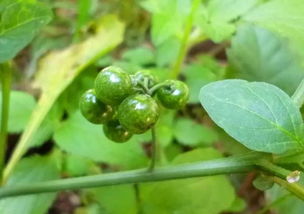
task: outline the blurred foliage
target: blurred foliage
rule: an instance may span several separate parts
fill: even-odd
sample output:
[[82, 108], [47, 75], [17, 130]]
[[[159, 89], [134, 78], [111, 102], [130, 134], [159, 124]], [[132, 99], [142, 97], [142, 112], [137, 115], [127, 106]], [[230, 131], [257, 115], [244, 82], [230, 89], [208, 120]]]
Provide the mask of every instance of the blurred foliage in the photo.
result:
[[[188, 17], [193, 14], [192, 30], [186, 45], [187, 53], [181, 68], [179, 78], [189, 86], [190, 98], [186, 108], [179, 110], [161, 110], [161, 116], [156, 126], [156, 138], [161, 147], [162, 165], [171, 165], [212, 159], [228, 155], [243, 153], [249, 150], [213, 123], [199, 103], [200, 88], [209, 83], [227, 78], [237, 78], [252, 81], [264, 81], [275, 85], [291, 95], [304, 75], [302, 66], [304, 65], [303, 41], [304, 5], [302, 0], [201, 0], [198, 8], [191, 14], [194, 0], [23, 0], [15, 1], [15, 6], [7, 10], [8, 5], [13, 4], [13, 0], [1, 0], [0, 5], [0, 62], [13, 58], [17, 69], [10, 103], [9, 130], [10, 134], [19, 137], [23, 133], [21, 148], [26, 155], [18, 164], [7, 185], [54, 179], [61, 177], [73, 177], [147, 167], [151, 157], [151, 132], [135, 136], [124, 144], [113, 143], [104, 136], [101, 125], [91, 125], [80, 115], [78, 104], [78, 99], [83, 92], [91, 87], [98, 72], [107, 65], [118, 65], [131, 74], [141, 70], [149, 70], [160, 82], [171, 76], [173, 66], [181, 49]], [[145, 214], [214, 214], [226, 212], [237, 213], [254, 212], [249, 198], [239, 198], [236, 193], [249, 184], [240, 177], [232, 179], [226, 175], [167, 181], [155, 183], [102, 187], [77, 192], [82, 204], [73, 208], [75, 214], [134, 214], [138, 213]], [[0, 200], [0, 212], [6, 214], [46, 214], [57, 194], [40, 194]], [[300, 214], [303, 208], [303, 203], [280, 189], [277, 185], [266, 191], [265, 203], [278, 213]], [[9, 148], [14, 147], [16, 139], [11, 138]], [[216, 111], [225, 111], [225, 105], [220, 105]], [[241, 118], [237, 117], [235, 123], [239, 127]], [[227, 110], [232, 117], [236, 112]], [[20, 29], [14, 30], [19, 21]]]

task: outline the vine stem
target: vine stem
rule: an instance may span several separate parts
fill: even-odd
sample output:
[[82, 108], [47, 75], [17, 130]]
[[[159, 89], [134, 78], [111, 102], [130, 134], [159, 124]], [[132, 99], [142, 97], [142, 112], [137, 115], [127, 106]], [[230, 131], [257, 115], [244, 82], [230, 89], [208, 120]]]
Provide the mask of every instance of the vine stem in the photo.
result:
[[293, 101], [297, 106], [299, 108], [303, 105], [304, 101], [304, 78], [300, 83], [296, 90], [292, 96], [292, 99]]
[[186, 21], [185, 28], [181, 43], [181, 47], [180, 47], [176, 62], [175, 63], [172, 69], [171, 76], [171, 78], [176, 79], [180, 73], [181, 67], [186, 56], [188, 49], [188, 44], [190, 36], [192, 30], [193, 24], [194, 15], [200, 3], [200, 0], [194, 0], [192, 3], [192, 5], [190, 13]]
[[272, 163], [273, 162], [271, 162], [267, 160], [263, 159], [256, 162], [257, 166], [261, 168], [263, 171], [267, 172], [273, 176], [282, 177], [280, 178], [286, 179], [287, 177], [291, 172], [292, 171], [290, 171]]
[[88, 188], [124, 184], [132, 184], [146, 182], [151, 182], [167, 180], [216, 175], [222, 174], [239, 173], [243, 173], [251, 171], [256, 168], [255, 161], [262, 158], [264, 154], [252, 152], [250, 153], [233, 157], [223, 158], [201, 162], [192, 163], [162, 167], [158, 167], [151, 172], [146, 169], [133, 170], [129, 171], [82, 177], [40, 182], [34, 184], [20, 185], [16, 184], [0, 188], [0, 198], [15, 196], [48, 192], [55, 192], [63, 190], [76, 190], [84, 188]]
[[274, 164], [266, 160], [262, 160], [257, 163], [257, 164], [262, 170], [269, 173], [269, 174], [273, 175], [272, 180], [279, 185], [283, 187], [287, 190], [295, 195], [302, 200], [304, 200], [304, 187], [301, 185], [297, 183], [291, 183], [286, 181], [287, 177], [293, 172], [291, 171], [290, 171]]
[[10, 92], [12, 75], [12, 71], [11, 67], [9, 63], [2, 63], [4, 64], [0, 64], [1, 80], [2, 88], [2, 105], [1, 120], [0, 141], [0, 161], [1, 181], [2, 179], [3, 171], [4, 167], [4, 163], [7, 145], [7, 132], [8, 126], [9, 108]]
[[287, 190], [292, 193], [300, 199], [304, 201], [304, 190], [303, 186], [297, 183], [290, 183], [283, 179], [278, 177], [274, 177], [272, 178], [274, 182], [283, 187]]

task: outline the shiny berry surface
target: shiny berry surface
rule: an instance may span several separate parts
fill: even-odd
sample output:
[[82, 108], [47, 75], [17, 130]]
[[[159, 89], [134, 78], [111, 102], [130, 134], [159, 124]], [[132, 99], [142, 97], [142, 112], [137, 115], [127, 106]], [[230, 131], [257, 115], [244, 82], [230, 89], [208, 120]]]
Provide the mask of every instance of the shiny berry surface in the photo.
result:
[[156, 123], [159, 116], [159, 107], [155, 100], [151, 96], [143, 94], [138, 94], [136, 95], [132, 95], [126, 98], [120, 105], [118, 109], [118, 118], [123, 127], [124, 127], [131, 132], [136, 134], [140, 134], [145, 132], [151, 128]]
[[80, 99], [80, 104], [79, 102], [81, 112], [84, 117], [90, 122], [96, 124], [101, 124], [111, 120], [114, 114], [114, 110], [111, 106], [104, 103], [97, 99], [95, 91], [92, 88], [84, 93]]
[[128, 141], [132, 136], [132, 133], [128, 131], [120, 124], [118, 120], [114, 120], [110, 121], [106, 124], [103, 126], [103, 130], [106, 137], [112, 141], [120, 143]]
[[110, 66], [100, 71], [95, 80], [95, 87], [96, 95], [102, 102], [113, 105], [117, 105], [118, 104], [129, 95], [132, 93], [133, 89], [132, 81], [128, 73], [127, 73], [118, 67], [112, 66]]
[[179, 109], [183, 107], [184, 107], [188, 100], [189, 96], [189, 90], [187, 85], [181, 81], [177, 80], [167, 80], [164, 82], [164, 86], [163, 86], [157, 90], [156, 95], [157, 93], [157, 97], [163, 106], [170, 109]]

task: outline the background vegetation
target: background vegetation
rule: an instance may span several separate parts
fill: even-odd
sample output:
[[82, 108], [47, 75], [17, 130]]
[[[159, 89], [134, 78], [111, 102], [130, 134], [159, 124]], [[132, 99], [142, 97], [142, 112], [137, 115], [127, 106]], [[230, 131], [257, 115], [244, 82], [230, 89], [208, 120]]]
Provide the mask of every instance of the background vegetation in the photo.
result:
[[[233, 78], [272, 83], [291, 96], [304, 76], [303, 66], [304, 60], [304, 4], [302, 0], [116, 0], [16, 0], [1, 0], [0, 5], [0, 61], [2, 65], [1, 79], [3, 93], [8, 80], [4, 70], [13, 70], [8, 126], [9, 135], [5, 158], [4, 180], [7, 186], [11, 186], [61, 178], [75, 177], [142, 168], [147, 167], [151, 156], [151, 133], [135, 136], [125, 144], [113, 143], [105, 137], [100, 126], [90, 124], [81, 116], [78, 105], [80, 95], [92, 86], [97, 73], [106, 66], [117, 65], [131, 73], [147, 68], [160, 79], [179, 78], [190, 87], [190, 100], [183, 110], [164, 110], [156, 126], [156, 138], [161, 151], [158, 165], [167, 166], [242, 154], [251, 151], [239, 143], [214, 124], [201, 105], [199, 94], [201, 87], [214, 81]], [[0, 214], [126, 214], [187, 214], [256, 213], [301, 214], [304, 209], [304, 202], [276, 185], [265, 191], [259, 190], [251, 185], [258, 173], [254, 171], [247, 174], [223, 175], [150, 183], [114, 186], [22, 196], [0, 200]], [[303, 158], [301, 154], [289, 162], [297, 164], [296, 169], [303, 170]]]

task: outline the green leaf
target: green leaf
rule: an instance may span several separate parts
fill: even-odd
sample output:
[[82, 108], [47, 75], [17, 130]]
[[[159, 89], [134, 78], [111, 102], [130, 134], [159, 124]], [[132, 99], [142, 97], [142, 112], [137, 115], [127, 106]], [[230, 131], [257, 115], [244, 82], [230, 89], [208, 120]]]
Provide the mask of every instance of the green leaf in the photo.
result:
[[272, 179], [263, 175], [260, 175], [254, 179], [253, 184], [254, 187], [262, 191], [264, 191], [270, 189], [274, 184], [275, 183], [271, 180]]
[[[35, 156], [28, 158], [23, 159], [18, 165], [12, 175], [8, 181], [7, 186], [11, 186], [23, 184], [31, 184], [39, 181], [43, 181], [55, 179], [59, 179], [59, 165], [60, 153], [55, 152], [48, 156]], [[19, 196], [11, 198], [0, 200], [0, 213], [25, 214], [41, 214], [46, 213], [49, 207], [55, 199], [56, 193], [43, 193], [39, 194], [24, 196]]]
[[157, 46], [156, 53], [156, 62], [157, 66], [162, 67], [168, 66], [169, 65], [177, 58], [181, 43], [180, 43], [179, 39], [175, 38], [176, 37], [171, 37], [161, 44]]
[[63, 113], [63, 109], [57, 104], [55, 104], [50, 111], [46, 116], [38, 129], [36, 133], [29, 144], [30, 147], [35, 147], [40, 146], [48, 140], [51, 139], [52, 135], [54, 132], [58, 127], [62, 118]]
[[[11, 133], [17, 133], [22, 131], [25, 127], [36, 104], [35, 100], [33, 96], [27, 93], [19, 91], [12, 91], [11, 94], [10, 99], [9, 110], [8, 131]], [[2, 92], [0, 95], [0, 109], [1, 111], [2, 103]], [[0, 120], [1, 122], [1, 117]]]
[[122, 58], [122, 59], [138, 65], [144, 65], [153, 64], [155, 61], [155, 57], [153, 52], [150, 48], [144, 47], [138, 47], [136, 48], [127, 50], [127, 51], [123, 53]]
[[245, 200], [241, 199], [243, 198], [236, 197], [235, 199], [229, 208], [224, 211], [226, 212], [237, 213], [241, 213], [245, 210], [247, 205]]
[[174, 135], [178, 141], [180, 143], [184, 145], [191, 146], [209, 145], [216, 141], [217, 139], [217, 133], [211, 129], [207, 127], [202, 124], [199, 124], [190, 119], [182, 118], [180, 118], [175, 122], [174, 127]]
[[287, 43], [275, 34], [265, 29], [251, 25], [244, 25], [239, 28], [235, 37], [233, 38], [231, 47], [228, 51], [228, 56], [230, 64], [236, 72], [236, 77], [252, 81], [262, 81], [270, 83], [279, 87], [290, 95], [293, 93], [300, 82], [304, 77], [304, 73], [299, 60], [290, 50]]
[[[145, 214], [166, 214], [170, 213], [189, 214], [217, 214], [229, 208], [235, 199], [235, 194], [232, 186], [226, 176], [209, 176], [211, 177], [184, 179], [144, 184], [140, 184], [140, 198], [143, 210]], [[211, 148], [205, 149], [198, 149], [179, 155], [173, 162], [173, 164], [185, 163], [197, 161], [207, 160], [220, 157], [219, 153], [215, 150]]]
[[249, 12], [244, 18], [244, 20], [255, 23], [266, 28], [270, 30], [278, 33], [284, 37], [289, 38], [292, 43], [297, 50], [301, 53], [303, 49], [304, 45], [304, 32], [303, 28], [304, 16], [304, 5], [302, 0], [271, 0], [273, 1], [268, 1], [255, 9]]
[[159, 117], [158, 122], [156, 126], [155, 125], [157, 141], [164, 147], [168, 146], [171, 142], [172, 144], [173, 136], [173, 131], [172, 127], [174, 122], [174, 117], [176, 113], [175, 111], [169, 110], [161, 112], [160, 119]]
[[33, 137], [36, 133], [39, 127], [59, 96], [73, 81], [84, 69], [101, 57], [120, 44], [123, 38], [124, 26], [118, 19], [116, 16], [109, 15], [103, 17], [96, 22], [96, 29], [94, 34], [83, 42], [79, 43], [60, 51], [54, 51], [45, 56], [40, 62], [39, 69], [35, 80], [36, 86], [42, 88], [42, 93], [37, 106], [33, 112], [27, 127], [23, 133], [10, 161], [5, 169], [4, 176], [6, 178], [31, 143]]
[[200, 88], [208, 83], [212, 82], [218, 79], [216, 75], [208, 68], [205, 66], [198, 64], [191, 64], [186, 67], [183, 72], [186, 78], [186, 84], [188, 85], [190, 93], [189, 100], [189, 102], [194, 103], [199, 103], [199, 94]]
[[197, 17], [199, 18], [198, 23], [201, 27], [202, 31], [215, 42], [219, 42], [229, 38], [234, 32], [236, 28], [236, 22], [239, 18], [245, 14], [251, 9], [257, 5], [258, 0], [212, 0], [207, 2], [207, 6], [201, 8], [201, 15]]
[[294, 104], [288, 95], [278, 88], [270, 84], [259, 82], [249, 82], [242, 80], [225, 80], [208, 84], [201, 89], [200, 96], [201, 103], [213, 121], [227, 132], [231, 136], [247, 147], [253, 150], [278, 154], [290, 151], [299, 150], [303, 150], [303, 123], [301, 115], [298, 108]]
[[[137, 203], [135, 194], [135, 190], [133, 185], [121, 185], [117, 186], [113, 186], [98, 188], [96, 188], [88, 190], [88, 191], [99, 204], [103, 212], [100, 213], [113, 214], [137, 214]], [[119, 206], [118, 204], [119, 201]]]
[[64, 166], [63, 170], [65, 174], [66, 172], [68, 176], [74, 176], [72, 177], [85, 175], [89, 174], [93, 174], [91, 172], [96, 169], [94, 162], [87, 158], [81, 156], [69, 154], [66, 154], [64, 160]]
[[[278, 185], [274, 185], [271, 189], [266, 191], [266, 200], [269, 204], [273, 203], [271, 207], [273, 209], [270, 209], [276, 212], [274, 213], [283, 214], [287, 214], [285, 213], [292, 214], [298, 214], [302, 213], [304, 208], [304, 204], [302, 200], [291, 194], [286, 190]], [[279, 204], [274, 202], [279, 201]]]
[[94, 161], [103, 162], [111, 164], [117, 165], [124, 168], [136, 168], [145, 166], [147, 162], [147, 159], [141, 146], [134, 137], [128, 142], [121, 144], [113, 142], [107, 139], [104, 134], [101, 125], [94, 125], [90, 123], [77, 111], [77, 112], [70, 116], [68, 120], [64, 122], [60, 128], [56, 130], [54, 135], [54, 139], [58, 146], [62, 149], [72, 154], [82, 156], [90, 159]]
[[152, 13], [152, 27], [151, 34], [152, 40], [155, 45], [159, 45], [169, 39], [170, 37], [175, 36], [183, 32], [183, 29], [185, 21], [190, 12], [191, 4], [192, 0], [146, 0], [141, 4]]
[[6, 61], [12, 58], [31, 41], [40, 29], [50, 21], [52, 17], [52, 13], [49, 7], [42, 3], [37, 2], [31, 3], [28, 1], [18, 1], [12, 2], [12, 1], [3, 5], [2, 6], [3, 10], [0, 19], [0, 47], [1, 45], [0, 54], [0, 62]]
[[102, 209], [98, 204], [99, 203], [94, 203], [87, 205], [84, 207], [80, 207], [76, 208], [75, 213], [76, 214], [103, 214], [103, 210]]

